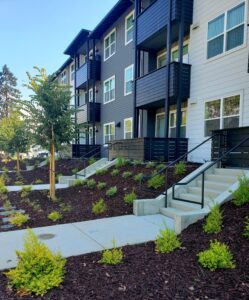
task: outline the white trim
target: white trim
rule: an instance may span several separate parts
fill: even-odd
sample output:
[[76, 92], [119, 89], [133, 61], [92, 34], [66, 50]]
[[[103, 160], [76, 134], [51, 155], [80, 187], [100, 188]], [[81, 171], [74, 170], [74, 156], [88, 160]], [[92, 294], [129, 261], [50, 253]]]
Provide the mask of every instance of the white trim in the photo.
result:
[[[113, 101], [115, 101], [116, 91], [116, 84], [115, 75], [112, 76], [108, 78], [109, 79], [104, 80], [103, 85], [103, 104], [107, 104]], [[111, 81], [109, 80], [114, 80], [114, 98], [106, 102], [105, 101], [105, 84], [107, 81]]]
[[125, 96], [129, 95], [133, 93], [133, 88], [132, 91], [127, 93], [126, 90], [126, 82], [127, 84], [126, 79], [126, 71], [131, 68], [132, 68], [132, 82], [134, 82], [134, 64], [130, 65], [124, 69], [124, 96]]
[[115, 122], [110, 122], [108, 123], [104, 123], [103, 126], [103, 144], [106, 145], [105, 140], [105, 126], [112, 125], [114, 125], [114, 141], [115, 139]]
[[[104, 62], [106, 61], [116, 53], [116, 49], [117, 35], [116, 28], [113, 28], [112, 31], [109, 32], [104, 38], [104, 44], [103, 42], [104, 50]], [[113, 53], [109, 56], [106, 59], [106, 52], [105, 43], [106, 39], [108, 39], [111, 35], [114, 31], [115, 33], [115, 49]], [[111, 44], [108, 46], [111, 47]]]
[[[125, 118], [124, 120], [124, 139], [126, 139], [126, 133], [131, 133], [131, 140], [133, 136], [133, 118], [131, 117], [129, 118]], [[125, 129], [125, 125], [126, 121], [131, 121], [131, 132], [129, 132], [125, 131], [126, 127]]]
[[[133, 9], [125, 18], [125, 46], [127, 45], [133, 41], [133, 36], [132, 39], [129, 41], [127, 41], [127, 30], [128, 32], [127, 25], [127, 20], [132, 14], [133, 16], [133, 21], [134, 23], [134, 20], [135, 14]], [[132, 28], [134, 31], [134, 24], [133, 24]]]

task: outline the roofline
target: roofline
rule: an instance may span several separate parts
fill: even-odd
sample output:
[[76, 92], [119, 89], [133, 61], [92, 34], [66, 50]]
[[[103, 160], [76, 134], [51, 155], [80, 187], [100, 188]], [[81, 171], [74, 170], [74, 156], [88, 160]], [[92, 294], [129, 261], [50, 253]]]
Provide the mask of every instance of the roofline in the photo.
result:
[[71, 42], [67, 47], [64, 52], [64, 54], [70, 55], [69, 53], [71, 52], [70, 49], [73, 48], [74, 44], [76, 44], [79, 38], [83, 35], [87, 36], [86, 37], [86, 39], [89, 35], [91, 31], [86, 29], [81, 29], [80, 31]]

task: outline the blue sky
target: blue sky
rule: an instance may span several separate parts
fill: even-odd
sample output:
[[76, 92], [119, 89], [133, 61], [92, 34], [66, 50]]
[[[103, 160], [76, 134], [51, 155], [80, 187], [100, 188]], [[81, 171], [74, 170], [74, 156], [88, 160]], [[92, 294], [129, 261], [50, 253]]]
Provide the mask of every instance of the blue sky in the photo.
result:
[[33, 66], [45, 67], [48, 73], [52, 73], [58, 69], [67, 58], [63, 53], [72, 40], [82, 28], [93, 29], [118, 0], [35, 0], [0, 0], [0, 69], [6, 63], [18, 79], [18, 86], [22, 93], [24, 99], [28, 99], [29, 91], [21, 85], [27, 81], [26, 71], [32, 72]]

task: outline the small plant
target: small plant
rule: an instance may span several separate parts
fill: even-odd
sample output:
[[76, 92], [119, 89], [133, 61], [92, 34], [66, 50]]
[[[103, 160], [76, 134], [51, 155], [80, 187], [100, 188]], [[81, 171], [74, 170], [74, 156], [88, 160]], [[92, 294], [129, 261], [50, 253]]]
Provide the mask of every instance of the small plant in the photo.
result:
[[97, 187], [99, 190], [102, 190], [106, 188], [107, 184], [104, 182], [98, 182]]
[[103, 175], [107, 173], [109, 171], [106, 169], [101, 169], [97, 170], [95, 174], [98, 175]]
[[73, 170], [72, 168], [72, 174], [75, 175], [79, 172], [79, 169], [78, 168], [74, 168]]
[[92, 212], [97, 215], [100, 214], [104, 213], [106, 211], [107, 207], [105, 202], [103, 198], [100, 198], [97, 202], [93, 203], [92, 208]]
[[72, 210], [72, 206], [70, 204], [66, 203], [60, 203], [59, 205], [60, 209], [64, 212], [70, 212]]
[[3, 204], [3, 208], [7, 211], [9, 211], [13, 209], [11, 202], [7, 199], [8, 200], [5, 200]]
[[6, 186], [5, 185], [5, 181], [2, 175], [0, 178], [0, 194], [7, 194], [8, 190]]
[[58, 220], [62, 219], [62, 215], [58, 212], [56, 211], [51, 212], [48, 216], [48, 219], [54, 222], [58, 221]]
[[2, 169], [3, 173], [8, 173], [9, 169], [8, 168], [4, 166]]
[[187, 169], [186, 163], [183, 161], [181, 161], [177, 163], [174, 168], [174, 174], [177, 175], [184, 175], [186, 173]]
[[9, 279], [10, 285], [16, 289], [18, 294], [34, 294], [37, 296], [43, 296], [46, 292], [55, 287], [58, 287], [62, 282], [64, 278], [64, 267], [67, 260], [63, 259], [60, 253], [53, 254], [45, 244], [38, 241], [38, 239], [35, 235], [32, 230], [29, 229], [25, 237], [24, 244], [24, 251], [16, 251], [18, 260], [17, 267], [5, 273]]
[[73, 186], [80, 186], [84, 185], [82, 180], [80, 179], [76, 179], [73, 184]]
[[156, 166], [156, 170], [158, 170], [158, 171], [163, 169], [167, 166], [165, 164], [161, 163]]
[[149, 179], [147, 184], [149, 188], [157, 189], [162, 187], [164, 185], [165, 179], [164, 175], [163, 174], [159, 174]]
[[113, 177], [117, 176], [120, 172], [118, 169], [113, 169], [111, 173], [112, 178]]
[[36, 179], [34, 182], [34, 184], [43, 184], [43, 181], [40, 179]]
[[21, 198], [25, 198], [30, 194], [32, 190], [32, 186], [25, 186], [21, 188]]
[[57, 175], [56, 173], [56, 182], [59, 182], [59, 178], [64, 175], [62, 173], [58, 173]]
[[174, 232], [168, 228], [164, 228], [166, 229], [160, 231], [160, 233], [157, 237], [155, 243], [156, 247], [156, 251], [162, 253], [169, 253], [181, 247], [181, 243], [180, 241]]
[[133, 173], [129, 171], [126, 171], [122, 173], [122, 177], [126, 179], [132, 176], [133, 174]]
[[197, 254], [199, 262], [203, 267], [213, 271], [217, 269], [230, 269], [235, 268], [235, 264], [233, 258], [233, 257], [227, 245], [226, 245], [215, 240], [210, 242], [210, 248]]
[[217, 204], [213, 206], [208, 216], [207, 216], [205, 224], [204, 223], [203, 228], [204, 232], [209, 233], [217, 233], [221, 231], [222, 227], [223, 215], [218, 204]]
[[91, 179], [87, 180], [87, 184], [86, 182], [87, 187], [91, 189], [95, 188], [97, 184], [95, 180], [96, 179]]
[[129, 160], [126, 159], [122, 157], [118, 157], [116, 162], [115, 165], [116, 168], [120, 168], [129, 164], [130, 163]]
[[12, 215], [11, 214], [10, 223], [11, 224], [15, 226], [20, 227], [24, 224], [28, 222], [29, 218], [29, 216], [30, 215], [21, 213], [17, 213]]
[[147, 169], [152, 168], [156, 167], [155, 166], [155, 163], [150, 161], [148, 163], [147, 161], [146, 167]]
[[249, 217], [246, 217], [245, 222], [245, 226], [244, 230], [243, 235], [244, 236], [249, 238]]
[[138, 166], [140, 166], [144, 163], [140, 160], [134, 160], [133, 163], [133, 165], [137, 167]]
[[134, 191], [134, 190], [130, 193], [125, 195], [124, 198], [124, 202], [128, 204], [133, 204], [134, 200], [138, 199], [137, 198], [137, 196]]
[[117, 187], [115, 186], [110, 188], [106, 191], [106, 196], [111, 197], [115, 196], [117, 193]]
[[249, 178], [248, 178], [244, 176], [244, 177], [239, 178], [239, 185], [237, 189], [232, 193], [233, 197], [233, 201], [232, 202], [237, 206], [241, 206], [247, 203], [249, 203]]
[[117, 265], [122, 263], [123, 259], [123, 253], [121, 248], [116, 248], [115, 241], [113, 241], [113, 249], [109, 250], [106, 250], [102, 253], [102, 257], [100, 261], [99, 262], [103, 264], [112, 265]]
[[144, 174], [143, 173], [139, 173], [137, 174], [133, 177], [134, 181], [139, 182], [141, 181], [144, 176]]
[[14, 185], [19, 186], [23, 185], [24, 184], [23, 181], [18, 180], [14, 182]]
[[97, 161], [96, 158], [92, 157], [88, 159], [89, 166], [90, 165], [91, 165], [95, 163]]

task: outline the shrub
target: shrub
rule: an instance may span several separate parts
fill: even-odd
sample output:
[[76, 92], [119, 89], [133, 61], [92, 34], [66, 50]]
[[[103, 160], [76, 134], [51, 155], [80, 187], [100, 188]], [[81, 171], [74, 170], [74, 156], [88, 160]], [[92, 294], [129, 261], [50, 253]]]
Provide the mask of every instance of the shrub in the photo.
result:
[[165, 181], [164, 175], [163, 174], [159, 174], [149, 179], [147, 184], [149, 188], [157, 189], [163, 186]]
[[122, 177], [126, 179], [127, 178], [131, 177], [132, 176], [132, 172], [128, 171], [126, 171], [122, 173]]
[[97, 183], [96, 183], [95, 179], [91, 179], [87, 180], [87, 184], [86, 182], [87, 187], [91, 189], [95, 188]]
[[114, 177], [118, 175], [120, 171], [117, 169], [113, 169], [111, 173], [111, 176]]
[[126, 159], [122, 157], [118, 157], [116, 163], [115, 162], [115, 167], [118, 168], [125, 166], [129, 164], [129, 160]]
[[15, 181], [14, 185], [19, 186], [23, 185], [23, 181], [19, 180], [18, 180], [16, 181]]
[[141, 166], [143, 163], [143, 161], [139, 160], [134, 160], [133, 163], [134, 166]]
[[9, 169], [8, 168], [4, 166], [2, 169], [2, 170], [4, 173], [8, 173]]
[[60, 209], [64, 212], [70, 212], [72, 210], [72, 206], [70, 204], [66, 203], [60, 203], [59, 205]]
[[5, 181], [3, 177], [4, 176], [0, 176], [0, 194], [6, 194], [8, 191], [7, 187], [5, 185]]
[[245, 237], [249, 237], [249, 217], [246, 217], [245, 224], [245, 226], [243, 234]]
[[137, 174], [133, 177], [134, 181], [139, 182], [141, 181], [144, 176], [144, 174], [143, 173], [139, 173]]
[[113, 249], [109, 250], [106, 250], [103, 252], [101, 260], [99, 262], [103, 264], [112, 265], [116, 265], [122, 263], [123, 259], [123, 253], [121, 248], [116, 248], [115, 243], [115, 241], [113, 241]]
[[137, 198], [137, 196], [134, 191], [134, 190], [130, 193], [125, 195], [124, 198], [124, 202], [128, 204], [133, 204], [134, 200], [138, 199]]
[[165, 229], [160, 231], [160, 233], [157, 237], [155, 242], [156, 246], [156, 251], [162, 253], [169, 253], [181, 247], [181, 243], [177, 236], [175, 235], [174, 231], [170, 230], [169, 228], [165, 228]]
[[241, 206], [249, 202], [249, 178], [246, 178], [245, 176], [240, 178], [239, 179], [239, 185], [237, 189], [232, 193], [233, 197], [233, 201], [232, 202], [237, 206]]
[[223, 215], [219, 205], [217, 204], [213, 206], [208, 216], [207, 216], [205, 224], [204, 223], [203, 228], [204, 232], [209, 233], [217, 233], [221, 231], [222, 227]]
[[74, 175], [78, 173], [79, 171], [79, 169], [78, 168], [74, 168], [73, 170], [72, 168], [72, 174], [74, 174]]
[[166, 165], [162, 163], [160, 165], [159, 163], [156, 167], [156, 170], [161, 170], [166, 167]]
[[110, 188], [106, 191], [106, 196], [111, 197], [115, 196], [117, 193], [117, 187], [115, 186]]
[[40, 179], [36, 179], [34, 182], [34, 184], [43, 184], [43, 181]]
[[5, 273], [10, 281], [10, 285], [16, 289], [20, 294], [34, 294], [38, 296], [42, 296], [49, 290], [60, 285], [64, 278], [64, 267], [67, 260], [63, 259], [60, 253], [53, 254], [47, 247], [44, 243], [39, 242], [33, 231], [30, 230], [29, 229], [24, 241], [24, 251], [16, 251], [18, 259], [18, 263], [16, 268], [9, 271]]
[[48, 216], [48, 219], [54, 222], [58, 221], [58, 220], [62, 219], [62, 215], [58, 212], [56, 211], [51, 212]]
[[7, 199], [6, 199], [3, 204], [3, 208], [7, 211], [9, 211], [13, 209], [11, 202]]
[[25, 198], [30, 194], [32, 190], [32, 186], [25, 186], [21, 188], [21, 198]]
[[186, 163], [183, 161], [181, 161], [177, 163], [174, 168], [174, 174], [177, 175], [181, 175], [185, 174], [187, 170]]
[[80, 179], [76, 179], [74, 182], [73, 186], [80, 186], [84, 185], [83, 181]]
[[150, 161], [146, 164], [146, 168], [148, 168], [146, 169], [153, 168], [155, 167], [155, 163]]
[[226, 269], [235, 268], [235, 264], [233, 260], [233, 257], [227, 245], [226, 245], [215, 240], [210, 242], [210, 248], [197, 254], [199, 262], [203, 267], [213, 271], [217, 269]]
[[104, 213], [106, 211], [107, 207], [105, 202], [103, 198], [100, 198], [99, 200], [94, 203], [93, 204], [92, 208], [92, 212], [97, 215], [98, 214]]
[[20, 227], [24, 224], [28, 222], [29, 218], [29, 215], [27, 214], [19, 213], [15, 213], [17, 214], [13, 214], [10, 219], [10, 223], [15, 226]]
[[98, 160], [96, 158], [92, 157], [88, 159], [88, 161], [89, 165], [95, 164], [94, 163]]
[[95, 174], [98, 175], [103, 175], [107, 173], [109, 171], [106, 169], [101, 169], [97, 170]]
[[104, 190], [102, 189], [106, 188], [107, 184], [104, 182], [98, 182], [97, 187], [99, 190]]

